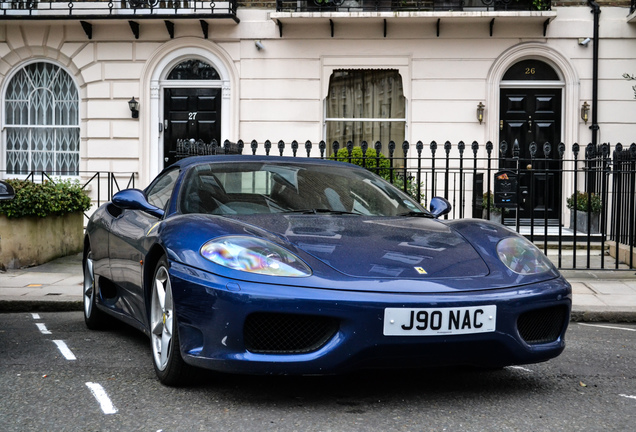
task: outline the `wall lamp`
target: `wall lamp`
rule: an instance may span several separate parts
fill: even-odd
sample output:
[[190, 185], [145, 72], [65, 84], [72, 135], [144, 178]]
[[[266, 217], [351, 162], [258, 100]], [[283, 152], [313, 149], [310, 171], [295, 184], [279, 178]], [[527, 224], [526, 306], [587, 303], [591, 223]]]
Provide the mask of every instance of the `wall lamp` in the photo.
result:
[[481, 102], [479, 102], [479, 103], [476, 110], [476, 115], [478, 120], [481, 125], [484, 119], [484, 111], [485, 105]]
[[581, 108], [581, 119], [587, 124], [589, 117], [590, 105], [585, 101]]
[[138, 118], [139, 116], [139, 102], [133, 97], [128, 103], [129, 108], [132, 114], [132, 118]]

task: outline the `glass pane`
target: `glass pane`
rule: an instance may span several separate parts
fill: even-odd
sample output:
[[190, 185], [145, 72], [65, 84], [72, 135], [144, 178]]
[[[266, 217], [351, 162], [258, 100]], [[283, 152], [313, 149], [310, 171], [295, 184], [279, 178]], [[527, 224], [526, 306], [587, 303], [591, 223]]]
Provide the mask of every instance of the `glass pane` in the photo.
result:
[[79, 170], [79, 154], [78, 150], [79, 136], [79, 129], [75, 128], [65, 128], [56, 130], [56, 158], [55, 163], [58, 174], [65, 175], [77, 175]]
[[178, 64], [172, 69], [167, 78], [169, 80], [219, 80], [220, 77], [217, 71], [209, 64], [200, 60], [192, 59]]
[[21, 174], [29, 172], [29, 154], [28, 133], [28, 129], [20, 128], [7, 128], [7, 150], [6, 154], [7, 158], [7, 174]]
[[530, 59], [521, 61], [515, 64], [508, 69], [504, 75], [503, 80], [539, 81], [544, 80], [551, 80], [558, 81], [560, 79], [556, 71], [548, 64], [539, 60]]
[[50, 92], [44, 89], [39, 89], [31, 94], [30, 114], [31, 124], [40, 125], [53, 125], [53, 113], [54, 101]]
[[[388, 145], [390, 141], [396, 142], [396, 147], [401, 149], [401, 145], [404, 140], [405, 132], [405, 122], [395, 122], [369, 121], [365, 122], [359, 121], [327, 121], [327, 142], [329, 149], [334, 141], [338, 141], [343, 148], [348, 141], [352, 141], [355, 146], [359, 146], [362, 141], [367, 141], [369, 148], [374, 148], [375, 141], [379, 141], [383, 144], [382, 151], [388, 157]], [[400, 158], [403, 155], [399, 154]]]
[[28, 101], [6, 101], [6, 119], [7, 125], [28, 125]]

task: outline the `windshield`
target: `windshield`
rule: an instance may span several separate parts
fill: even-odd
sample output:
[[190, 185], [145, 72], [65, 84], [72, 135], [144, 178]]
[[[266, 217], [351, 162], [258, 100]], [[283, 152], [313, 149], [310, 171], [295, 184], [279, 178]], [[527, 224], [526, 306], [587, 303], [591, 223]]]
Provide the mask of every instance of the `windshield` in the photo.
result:
[[346, 166], [282, 163], [245, 162], [228, 164], [210, 163], [194, 166], [188, 173], [183, 184], [180, 199], [180, 212], [185, 213], [201, 213], [223, 215], [278, 213], [301, 213], [316, 214], [320, 213], [351, 214], [374, 216], [391, 216], [419, 214], [426, 216], [431, 215], [410, 197], [369, 171]]

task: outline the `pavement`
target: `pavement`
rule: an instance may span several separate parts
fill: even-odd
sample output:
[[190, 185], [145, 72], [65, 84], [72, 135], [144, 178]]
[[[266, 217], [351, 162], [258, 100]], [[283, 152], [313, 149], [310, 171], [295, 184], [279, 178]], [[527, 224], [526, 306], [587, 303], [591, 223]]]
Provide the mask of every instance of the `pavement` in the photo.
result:
[[[0, 312], [63, 311], [82, 310], [82, 253], [57, 259], [42, 265], [21, 269], [0, 271]], [[571, 283], [573, 291], [573, 302], [572, 321], [636, 322], [636, 270], [563, 270], [562, 274]]]

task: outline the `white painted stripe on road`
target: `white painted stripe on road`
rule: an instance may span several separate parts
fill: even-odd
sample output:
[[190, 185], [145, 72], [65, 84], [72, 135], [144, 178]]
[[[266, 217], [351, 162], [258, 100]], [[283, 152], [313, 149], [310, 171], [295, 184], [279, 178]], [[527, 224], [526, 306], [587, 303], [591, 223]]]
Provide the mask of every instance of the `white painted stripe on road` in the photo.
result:
[[636, 332], [636, 328], [627, 328], [614, 326], [602, 325], [595, 324], [577, 323], [580, 325], [594, 327], [604, 328], [611, 329], [615, 329]]
[[41, 332], [43, 334], [48, 335], [52, 334], [46, 327], [46, 325], [42, 323], [36, 323], [36, 325]]
[[113, 414], [117, 413], [117, 410], [112, 403], [110, 399], [101, 385], [97, 383], [87, 382], [86, 385], [90, 390], [98, 402], [104, 414]]
[[36, 320], [37, 320], [41, 319], [39, 315], [40, 314], [34, 313], [32, 313], [32, 318]]
[[62, 354], [67, 360], [76, 360], [75, 356], [65, 343], [64, 341], [60, 340], [53, 340], [53, 341], [57, 346], [59, 350]]
[[636, 396], [635, 395], [631, 395], [619, 394], [619, 396], [632, 399], [636, 399]]

